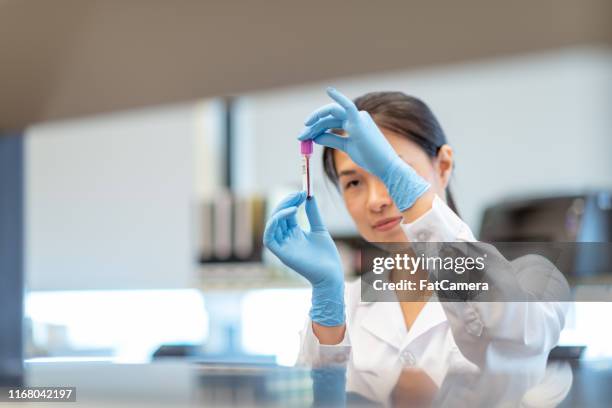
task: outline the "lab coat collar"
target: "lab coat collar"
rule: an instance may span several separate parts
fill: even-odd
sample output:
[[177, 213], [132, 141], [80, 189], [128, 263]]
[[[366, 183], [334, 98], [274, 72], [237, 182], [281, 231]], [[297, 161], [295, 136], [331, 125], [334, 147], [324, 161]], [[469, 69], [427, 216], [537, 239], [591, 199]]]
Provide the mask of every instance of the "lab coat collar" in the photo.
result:
[[398, 302], [369, 302], [368, 310], [361, 323], [362, 328], [378, 338], [399, 350], [402, 344], [403, 337], [402, 333], [403, 317], [400, 306]]
[[447, 318], [442, 305], [434, 295], [425, 305], [417, 318], [409, 330], [407, 331], [400, 305], [398, 301], [380, 302], [361, 302], [361, 307], [366, 307], [369, 309], [362, 321], [362, 328], [399, 350], [403, 349], [414, 340], [427, 332], [431, 329], [447, 321]]
[[442, 305], [436, 296], [434, 294], [424, 306], [408, 332], [403, 345], [404, 347], [411, 342], [435, 327], [447, 321], [447, 318]]
[[[370, 285], [364, 284], [361, 280], [363, 276], [360, 280], [361, 294], [361, 299], [382, 299], [379, 301], [361, 301], [358, 306], [367, 308], [366, 313], [361, 322], [361, 327], [368, 332], [399, 350], [404, 336], [402, 334], [403, 317], [400, 306], [394, 293], [385, 291], [384, 298], [379, 294], [375, 293], [374, 289]], [[389, 281], [389, 271], [384, 271], [380, 278], [386, 281]], [[369, 274], [374, 273], [370, 271]]]

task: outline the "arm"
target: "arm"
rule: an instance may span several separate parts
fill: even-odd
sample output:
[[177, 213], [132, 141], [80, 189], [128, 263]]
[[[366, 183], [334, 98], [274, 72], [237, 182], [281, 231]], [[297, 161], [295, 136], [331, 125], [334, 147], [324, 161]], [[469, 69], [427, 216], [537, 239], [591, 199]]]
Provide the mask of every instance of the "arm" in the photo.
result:
[[[305, 192], [300, 192], [285, 198], [274, 211], [266, 226], [264, 233], [264, 245], [269, 249], [286, 265], [301, 275], [309, 281], [312, 287], [312, 306], [310, 312], [312, 323], [312, 331], [322, 344], [337, 344], [342, 341], [345, 331], [344, 275], [339, 253], [324, 224], [314, 196], [307, 200]], [[297, 207], [305, 203], [306, 214], [310, 225], [310, 231], [304, 231], [298, 226], [296, 217]]]
[[402, 212], [403, 218], [405, 224], [414, 222], [422, 216], [428, 211], [432, 208], [433, 202], [436, 196], [434, 192], [429, 190], [416, 200], [413, 206], [406, 209]]
[[[497, 366], [509, 362], [519, 363], [527, 367], [543, 367], [550, 350], [557, 343], [560, 332], [564, 326], [567, 303], [562, 300], [569, 298], [569, 288], [565, 279], [555, 266], [544, 258], [536, 255], [523, 256], [510, 262], [492, 245], [477, 242], [468, 226], [440, 199], [435, 197], [431, 208], [412, 223], [402, 224], [402, 228], [408, 239], [413, 242], [427, 241], [432, 242], [461, 242], [473, 244], [459, 244], [453, 248], [486, 253], [487, 263], [484, 278], [492, 288], [498, 288], [498, 292], [490, 293], [488, 301], [470, 300], [463, 302], [442, 302], [456, 342], [463, 355], [480, 367], [493, 364]], [[519, 298], [533, 300], [520, 302]], [[543, 299], [551, 301], [534, 301], [534, 299]], [[496, 299], [503, 301], [490, 301]]]
[[[316, 335], [314, 331], [314, 325], [312, 319], [306, 319], [300, 333], [300, 347], [297, 362], [298, 365], [311, 367], [318, 367], [334, 365], [350, 365], [350, 358], [352, 351], [352, 344], [349, 333], [349, 328], [351, 324], [356, 303], [360, 301], [359, 295], [361, 284], [358, 279], [351, 282], [346, 282], [345, 296], [344, 300], [346, 305], [346, 325], [342, 325], [345, 329], [342, 336], [330, 342], [326, 342]], [[329, 327], [322, 326], [325, 330]]]
[[[316, 335], [314, 331], [314, 325], [312, 319], [307, 319], [300, 333], [300, 349], [297, 360], [298, 365], [313, 367], [320, 367], [334, 365], [345, 365], [349, 358], [352, 349], [350, 340], [347, 331], [344, 331], [343, 336], [328, 342], [319, 339], [322, 337]], [[325, 330], [330, 328], [320, 325]]]
[[344, 339], [346, 328], [345, 324], [338, 326], [324, 326], [315, 322], [312, 322], [312, 329], [314, 334], [322, 345], [335, 345], [340, 343]]

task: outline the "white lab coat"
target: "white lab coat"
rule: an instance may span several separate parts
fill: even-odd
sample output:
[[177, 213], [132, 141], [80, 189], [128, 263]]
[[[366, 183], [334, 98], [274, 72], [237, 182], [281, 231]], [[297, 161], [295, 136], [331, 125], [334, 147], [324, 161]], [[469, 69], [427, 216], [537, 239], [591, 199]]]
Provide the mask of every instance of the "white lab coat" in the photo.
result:
[[[404, 366], [423, 369], [439, 387], [448, 373], [476, 373], [487, 368], [498, 370], [521, 369], [531, 386], [552, 381], [546, 378], [546, 364], [548, 353], [556, 344], [564, 324], [567, 303], [561, 302], [488, 303], [478, 302], [441, 302], [430, 300], [424, 307], [410, 329], [406, 328], [399, 302], [361, 302], [360, 279], [347, 284], [345, 292], [347, 327], [344, 339], [337, 345], [321, 345], [312, 331], [312, 325], [309, 320], [301, 334], [302, 340], [298, 363], [317, 367], [332, 363], [347, 364], [347, 391], [356, 392], [371, 400], [388, 405], [390, 395]], [[437, 242], [476, 241], [470, 229], [440, 198], [436, 197], [431, 210], [412, 223], [401, 225], [410, 242]], [[560, 273], [543, 258], [523, 257], [508, 263], [512, 272], [524, 282], [524, 277]], [[566, 394], [558, 391], [544, 397], [545, 402], [554, 404], [554, 399]], [[566, 282], [562, 277], [554, 276], [559, 281]]]

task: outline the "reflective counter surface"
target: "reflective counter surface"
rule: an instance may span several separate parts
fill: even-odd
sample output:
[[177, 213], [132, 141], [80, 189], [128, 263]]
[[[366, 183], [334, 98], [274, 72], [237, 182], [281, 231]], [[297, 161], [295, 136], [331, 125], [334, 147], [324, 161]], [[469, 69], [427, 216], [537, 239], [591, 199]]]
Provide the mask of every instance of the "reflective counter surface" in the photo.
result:
[[[333, 406], [438, 406], [503, 407], [524, 406], [598, 407], [612, 407], [612, 360], [578, 361], [550, 361], [545, 374], [535, 379], [528, 373], [504, 371], [484, 371], [477, 375], [464, 373], [449, 373], [439, 388], [428, 384], [417, 370], [405, 373], [398, 381], [387, 401], [372, 401], [365, 397], [366, 390], [346, 390], [346, 369], [340, 365], [313, 369], [290, 367], [206, 364], [176, 360], [162, 360], [147, 364], [117, 364], [108, 362], [26, 363], [26, 385], [32, 387], [76, 387], [76, 403], [49, 402], [53, 407], [66, 406], [197, 406], [201, 407], [246, 406], [284, 407]], [[39, 408], [47, 403], [3, 402], [3, 406], [23, 407], [32, 404]]]

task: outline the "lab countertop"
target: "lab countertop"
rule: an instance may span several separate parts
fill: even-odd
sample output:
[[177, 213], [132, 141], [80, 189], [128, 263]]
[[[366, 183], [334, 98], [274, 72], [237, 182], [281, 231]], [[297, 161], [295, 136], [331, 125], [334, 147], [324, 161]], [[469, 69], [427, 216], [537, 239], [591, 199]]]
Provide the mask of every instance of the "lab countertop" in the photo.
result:
[[[77, 403], [50, 402], [52, 407], [69, 406], [101, 407], [106, 406], [171, 406], [175, 407], [261, 406], [270, 407], [277, 406], [306, 407], [316, 405], [377, 406], [353, 391], [346, 394], [342, 380], [346, 373], [335, 366], [312, 371], [305, 368], [295, 368], [270, 366], [202, 364], [180, 360], [162, 360], [147, 364], [117, 364], [108, 362], [48, 363], [27, 363], [25, 385], [33, 387], [76, 387]], [[565, 396], [559, 407], [612, 407], [612, 360], [597, 360], [593, 361], [553, 362], [555, 369], [565, 372], [566, 389], [561, 391]], [[498, 382], [495, 374], [484, 373], [479, 379], [467, 379], [463, 376], [446, 379], [438, 391], [446, 401], [469, 397], [472, 403], [474, 397], [489, 401], [497, 395], [486, 395], [492, 390], [498, 394], [500, 383], [505, 388], [513, 381], [506, 371]], [[1, 406], [23, 407], [31, 405], [37, 407], [46, 406], [46, 403], [6, 402]], [[521, 395], [517, 395], [517, 401], [521, 401]]]

